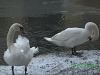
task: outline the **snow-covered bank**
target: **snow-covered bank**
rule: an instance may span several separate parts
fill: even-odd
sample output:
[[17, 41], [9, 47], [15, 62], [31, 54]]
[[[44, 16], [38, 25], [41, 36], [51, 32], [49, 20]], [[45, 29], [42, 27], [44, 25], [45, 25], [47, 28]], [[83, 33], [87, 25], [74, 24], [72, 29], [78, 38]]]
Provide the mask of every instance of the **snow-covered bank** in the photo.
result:
[[[98, 73], [98, 75], [100, 75], [100, 51], [98, 50], [82, 50], [83, 52], [82, 56], [76, 56], [69, 54], [66, 52], [61, 52], [57, 54], [53, 53], [40, 55], [36, 57], [34, 57], [28, 66], [28, 72], [27, 70], [28, 75], [80, 75], [78, 74], [83, 75], [91, 75], [95, 74], [94, 75]], [[11, 67], [12, 66], [0, 66], [0, 75], [10, 75], [12, 74]], [[24, 75], [24, 67], [23, 67], [17, 66], [19, 67], [15, 67], [15, 75]]]

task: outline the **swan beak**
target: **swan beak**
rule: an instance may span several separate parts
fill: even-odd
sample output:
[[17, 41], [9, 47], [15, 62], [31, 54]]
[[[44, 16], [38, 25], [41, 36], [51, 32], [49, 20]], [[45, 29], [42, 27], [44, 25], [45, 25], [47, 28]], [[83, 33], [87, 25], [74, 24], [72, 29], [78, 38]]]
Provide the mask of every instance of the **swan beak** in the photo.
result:
[[92, 41], [92, 37], [90, 36], [88, 37], [89, 41]]
[[24, 32], [24, 27], [20, 27], [20, 31], [24, 34], [26, 34], [25, 30]]

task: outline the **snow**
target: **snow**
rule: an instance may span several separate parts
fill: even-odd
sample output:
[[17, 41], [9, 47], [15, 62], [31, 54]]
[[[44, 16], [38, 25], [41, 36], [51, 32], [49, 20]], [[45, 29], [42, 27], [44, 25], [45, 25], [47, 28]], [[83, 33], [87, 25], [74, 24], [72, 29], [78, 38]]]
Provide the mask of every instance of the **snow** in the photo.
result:
[[[97, 74], [100, 75], [100, 50], [80, 50], [84, 52], [83, 53], [81, 56], [77, 56], [69, 54], [67, 53], [69, 52], [59, 52], [58, 54], [54, 53], [43, 54], [38, 56], [34, 57], [33, 58], [29, 65], [28, 66], [28, 72], [27, 70], [28, 75], [91, 75], [95, 74], [93, 75]], [[12, 74], [11, 67], [12, 66], [6, 66], [2, 65], [1, 67], [0, 65], [0, 75], [10, 75]], [[15, 70], [15, 75], [24, 75], [24, 66], [15, 66], [14, 72]], [[74, 65], [76, 64], [77, 66]]]

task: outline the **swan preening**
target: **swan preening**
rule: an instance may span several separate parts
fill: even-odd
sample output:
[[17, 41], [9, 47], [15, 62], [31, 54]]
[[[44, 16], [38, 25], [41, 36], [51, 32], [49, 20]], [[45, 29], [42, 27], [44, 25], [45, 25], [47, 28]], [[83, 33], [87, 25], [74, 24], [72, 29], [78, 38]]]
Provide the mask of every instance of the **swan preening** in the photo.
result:
[[14, 35], [16, 31], [19, 31], [24, 32], [24, 29], [22, 25], [18, 23], [14, 23], [10, 28], [7, 35], [7, 45], [8, 49], [4, 52], [4, 59], [7, 64], [11, 66], [12, 66], [12, 74], [14, 75], [14, 66], [25, 66], [25, 75], [26, 75], [27, 67], [32, 58], [34, 54], [38, 52], [38, 48], [33, 47], [31, 48], [30, 49], [29, 41], [26, 37], [22, 37], [20, 34], [16, 40], [16, 43], [13, 42]]
[[[33, 47], [31, 48], [30, 49], [29, 40], [25, 37], [20, 36], [22, 35], [18, 35], [18, 38], [16, 39], [16, 43], [13, 42], [14, 35], [16, 31], [20, 31], [24, 33], [24, 29], [22, 25], [18, 23], [14, 23], [10, 28], [7, 35], [7, 45], [8, 49], [4, 52], [4, 59], [7, 64], [11, 66], [12, 66], [12, 74], [14, 75], [14, 66], [25, 66], [25, 75], [26, 75], [27, 67], [32, 58], [34, 54], [38, 52], [38, 48]], [[90, 22], [86, 23], [86, 24], [84, 28], [68, 28], [64, 30], [59, 33], [58, 33], [51, 38], [49, 38], [45, 37], [46, 40], [55, 44], [59, 46], [63, 46], [67, 47], [72, 48], [72, 54], [77, 54], [76, 50], [75, 49], [76, 46], [86, 42], [89, 41], [94, 41], [98, 39], [99, 37], [99, 30], [98, 26], [94, 23], [93, 22]]]
[[63, 46], [67, 47], [72, 48], [72, 54], [77, 54], [76, 49], [75, 51], [75, 46], [79, 45], [86, 42], [90, 40], [90, 41], [94, 41], [98, 39], [99, 37], [99, 30], [98, 26], [94, 23], [92, 22], [88, 22], [87, 24], [86, 22], [85, 28], [68, 28], [64, 30], [59, 33], [58, 33], [51, 38], [44, 37], [45, 40], [46, 38], [46, 40], [55, 44], [59, 46]]

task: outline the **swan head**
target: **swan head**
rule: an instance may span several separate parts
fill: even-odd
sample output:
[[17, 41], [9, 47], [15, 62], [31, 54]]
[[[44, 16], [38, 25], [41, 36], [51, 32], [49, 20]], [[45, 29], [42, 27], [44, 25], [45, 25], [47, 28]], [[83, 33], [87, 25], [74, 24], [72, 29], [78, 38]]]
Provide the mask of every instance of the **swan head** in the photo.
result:
[[24, 33], [24, 28], [21, 24], [17, 23], [15, 23], [9, 28], [15, 31], [22, 31], [20, 32]]
[[91, 22], [87, 22], [85, 26], [85, 29], [91, 31], [92, 31], [92, 29], [96, 26], [97, 26], [95, 23]]
[[88, 22], [87, 24], [86, 22], [85, 29], [90, 33], [91, 33], [90, 37], [93, 39], [90, 41], [94, 41], [98, 39], [99, 37], [99, 30], [98, 26], [94, 23], [92, 22]]

